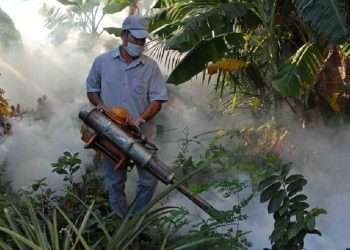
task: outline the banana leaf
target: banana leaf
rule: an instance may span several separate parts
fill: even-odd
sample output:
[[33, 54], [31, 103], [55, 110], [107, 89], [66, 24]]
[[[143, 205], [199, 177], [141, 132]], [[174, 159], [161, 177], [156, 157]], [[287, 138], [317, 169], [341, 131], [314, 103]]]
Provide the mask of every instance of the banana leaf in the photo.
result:
[[225, 54], [232, 46], [239, 47], [243, 46], [244, 40], [242, 34], [238, 33], [226, 33], [228, 34], [221, 35], [211, 39], [207, 39], [200, 42], [196, 45], [189, 52], [179, 63], [175, 68], [170, 75], [168, 79], [168, 83], [172, 83], [176, 85], [180, 84], [189, 80], [194, 76], [206, 69], [206, 65], [210, 62], [214, 62], [222, 58]]
[[327, 40], [331, 43], [339, 44], [343, 42], [348, 38], [349, 34], [345, 18], [345, 11], [344, 4], [343, 0], [319, 0], [315, 1], [305, 0], [292, 0], [292, 2], [295, 6], [299, 13], [310, 26], [318, 33], [322, 35], [326, 36]]
[[274, 77], [272, 83], [273, 88], [277, 91], [284, 96], [289, 97], [298, 97], [303, 94], [304, 90], [312, 87], [315, 82], [317, 75], [320, 71], [325, 59], [321, 49], [313, 44], [311, 43], [307, 43], [301, 47], [294, 55], [290, 57], [286, 63], [282, 65], [278, 73]]

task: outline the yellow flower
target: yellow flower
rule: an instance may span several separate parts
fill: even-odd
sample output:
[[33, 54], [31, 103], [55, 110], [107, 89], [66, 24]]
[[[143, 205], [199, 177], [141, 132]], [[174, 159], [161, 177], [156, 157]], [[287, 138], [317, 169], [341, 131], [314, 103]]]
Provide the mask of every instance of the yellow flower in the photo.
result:
[[228, 58], [223, 58], [225, 59], [222, 59], [213, 64], [208, 65], [208, 74], [211, 75], [215, 74], [219, 70], [225, 72], [233, 72], [241, 70], [247, 66], [247, 62], [240, 60]]
[[218, 70], [218, 68], [216, 64], [209, 64], [207, 70], [208, 68], [208, 74], [211, 75], [216, 74]]
[[11, 114], [9, 105], [7, 101], [4, 97], [5, 96], [3, 96], [5, 92], [4, 90], [0, 88], [0, 117], [1, 115], [4, 116], [9, 116]]

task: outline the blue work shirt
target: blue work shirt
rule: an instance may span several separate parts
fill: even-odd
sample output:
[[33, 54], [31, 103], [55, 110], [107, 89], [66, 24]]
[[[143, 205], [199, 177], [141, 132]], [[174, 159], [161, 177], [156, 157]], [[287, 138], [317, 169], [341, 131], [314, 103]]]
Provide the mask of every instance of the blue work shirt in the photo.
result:
[[94, 61], [86, 81], [87, 92], [98, 92], [102, 101], [106, 107], [111, 108], [115, 106], [121, 106], [128, 110], [129, 114], [135, 117], [140, 116], [152, 101], [167, 101], [168, 99], [166, 85], [165, 81], [156, 62], [152, 59], [145, 55], [143, 55], [128, 64], [121, 57], [119, 48], [115, 48], [98, 56]]

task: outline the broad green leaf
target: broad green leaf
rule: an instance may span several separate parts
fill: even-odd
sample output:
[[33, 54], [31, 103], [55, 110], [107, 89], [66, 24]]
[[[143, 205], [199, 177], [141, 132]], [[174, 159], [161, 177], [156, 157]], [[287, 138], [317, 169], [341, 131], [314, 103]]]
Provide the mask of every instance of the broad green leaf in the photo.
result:
[[307, 200], [307, 196], [302, 194], [300, 194], [294, 197], [290, 200], [290, 203], [295, 203]]
[[297, 174], [293, 175], [291, 175], [287, 178], [285, 182], [288, 184], [289, 184], [295, 181], [300, 179], [304, 179], [303, 175]]
[[265, 202], [273, 198], [273, 196], [277, 193], [281, 186], [281, 183], [278, 182], [273, 184], [264, 190], [261, 194], [260, 198], [260, 202]]
[[63, 174], [67, 175], [68, 173], [65, 169], [61, 168], [57, 168], [52, 171], [55, 172], [58, 174]]
[[308, 182], [304, 179], [300, 179], [290, 184], [289, 185], [287, 188], [288, 193], [289, 191], [288, 196], [290, 197], [297, 193], [297, 192], [302, 190], [303, 188], [307, 183]]
[[306, 23], [310, 24], [311, 27], [320, 34], [326, 36], [328, 40], [332, 43], [338, 44], [343, 42], [347, 39], [349, 34], [348, 27], [346, 23], [345, 16], [344, 0], [319, 0], [315, 1], [305, 0], [292, 0], [292, 2], [295, 6], [298, 11], [298, 13], [302, 16]]
[[281, 66], [278, 73], [273, 77], [272, 85], [274, 89], [278, 91], [282, 95], [288, 97], [298, 97], [304, 93], [304, 91], [312, 87], [317, 82], [315, 82], [317, 74], [319, 73], [324, 62], [325, 57], [322, 54], [322, 50], [317, 47], [311, 43], [306, 43], [292, 56], [288, 60], [285, 64]]
[[72, 155], [70, 152], [66, 151], [62, 154], [67, 157], [71, 157]]
[[276, 193], [270, 201], [268, 205], [268, 212], [271, 213], [275, 213], [281, 206], [283, 201], [286, 196], [286, 194], [284, 190], [281, 190]]
[[316, 221], [314, 216], [307, 216], [305, 219], [305, 224], [307, 229], [311, 231], [312, 230], [314, 230], [316, 225]]
[[189, 80], [203, 70], [205, 70], [208, 62], [214, 62], [222, 58], [225, 54], [230, 46], [242, 47], [244, 41], [242, 34], [238, 33], [229, 33], [210, 39], [204, 40], [198, 43], [181, 61], [172, 72], [168, 79], [168, 83], [172, 83], [177, 85]]
[[293, 204], [289, 207], [293, 210], [298, 211], [303, 211], [311, 206], [308, 203], [304, 202], [298, 202]]
[[317, 208], [313, 208], [309, 213], [316, 217], [317, 216], [321, 215], [322, 214], [327, 214], [327, 211], [324, 209]]
[[307, 233], [311, 234], [315, 234], [321, 236], [322, 236], [322, 234], [319, 230], [315, 229]]
[[265, 179], [259, 183], [258, 190], [260, 191], [274, 183], [275, 181], [279, 180], [279, 176], [275, 175], [271, 175], [273, 176], [270, 176]]

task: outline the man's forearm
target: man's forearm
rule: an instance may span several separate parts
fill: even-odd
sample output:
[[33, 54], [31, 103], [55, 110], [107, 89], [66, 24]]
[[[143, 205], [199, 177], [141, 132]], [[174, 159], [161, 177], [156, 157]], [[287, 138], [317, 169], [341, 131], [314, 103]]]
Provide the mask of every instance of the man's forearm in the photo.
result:
[[141, 118], [145, 120], [146, 121], [150, 120], [160, 111], [162, 104], [162, 102], [160, 101], [152, 101], [146, 108], [144, 112], [141, 114]]
[[100, 97], [98, 92], [88, 92], [87, 95], [89, 100], [93, 105], [98, 106], [103, 106], [103, 103]]

